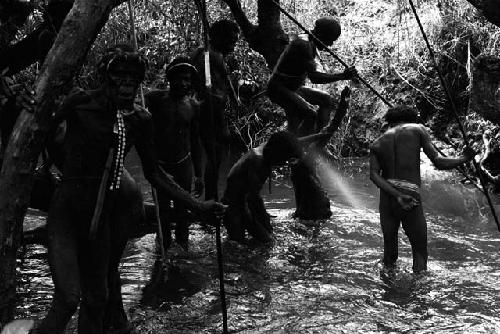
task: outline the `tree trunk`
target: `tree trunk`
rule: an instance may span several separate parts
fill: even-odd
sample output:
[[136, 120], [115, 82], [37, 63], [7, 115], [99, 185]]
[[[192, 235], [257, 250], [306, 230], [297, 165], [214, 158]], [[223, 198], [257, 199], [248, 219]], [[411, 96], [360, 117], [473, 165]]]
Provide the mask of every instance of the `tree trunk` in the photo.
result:
[[252, 24], [247, 17], [242, 8], [239, 0], [223, 0], [229, 7], [236, 21], [240, 27], [244, 37], [251, 48], [262, 55], [265, 59], [269, 67], [273, 68], [282, 52], [289, 41], [288, 37], [283, 30], [280, 21], [280, 12], [271, 0], [258, 0], [258, 25]]
[[496, 124], [500, 125], [500, 58], [492, 56], [479, 56], [473, 63], [470, 94], [469, 111], [478, 113], [486, 119]]
[[44, 146], [45, 139], [51, 123], [51, 114], [56, 108], [56, 98], [65, 93], [71, 86], [71, 80], [83, 62], [87, 53], [98, 33], [107, 20], [112, 9], [119, 3], [115, 0], [77, 0], [67, 17], [53, 45], [46, 58], [36, 85], [37, 105], [33, 113], [23, 111], [18, 119], [7, 148], [4, 162], [0, 175], [0, 230], [0, 325], [4, 324], [12, 318], [15, 302], [16, 281], [15, 277], [16, 267], [16, 252], [21, 243], [22, 226], [27, 207], [29, 202], [34, 172], [39, 154]]

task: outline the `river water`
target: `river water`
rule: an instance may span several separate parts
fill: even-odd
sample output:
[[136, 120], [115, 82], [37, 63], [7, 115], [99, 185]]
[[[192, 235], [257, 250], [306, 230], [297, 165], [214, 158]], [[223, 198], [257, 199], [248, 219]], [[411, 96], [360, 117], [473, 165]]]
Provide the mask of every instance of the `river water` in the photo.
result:
[[[435, 171], [425, 159], [422, 166], [423, 182], [422, 200], [427, 215], [429, 235], [429, 273], [416, 277], [411, 271], [411, 250], [404, 233], [400, 231], [400, 260], [396, 275], [390, 278], [381, 269], [382, 241], [377, 207], [378, 191], [369, 180], [366, 160], [343, 160], [331, 170], [325, 168], [322, 174], [331, 199], [332, 218], [324, 221], [300, 221], [291, 218], [294, 206], [293, 191], [287, 178], [275, 180], [271, 194], [263, 193], [269, 213], [275, 216], [272, 221], [276, 238], [272, 245], [263, 246], [250, 241], [245, 246], [225, 241], [223, 245], [225, 260], [225, 283], [228, 302], [229, 328], [231, 333], [500, 333], [500, 238], [485, 202], [480, 193], [471, 186], [461, 184], [454, 173]], [[150, 235], [131, 241], [126, 251], [121, 268], [126, 307], [138, 333], [222, 333], [214, 233], [193, 223], [188, 254], [176, 248], [169, 251], [170, 263], [167, 271], [161, 270], [155, 254], [155, 235]], [[22, 299], [18, 317], [41, 317], [50, 303], [52, 287], [46, 260], [46, 251], [42, 246], [31, 245], [26, 248], [26, 256], [19, 266], [21, 281], [19, 292]], [[140, 180], [144, 190], [148, 189], [135, 162], [131, 162], [128, 169]], [[44, 217], [33, 211], [26, 219], [26, 225], [39, 223]], [[74, 332], [74, 320], [67, 333]]]

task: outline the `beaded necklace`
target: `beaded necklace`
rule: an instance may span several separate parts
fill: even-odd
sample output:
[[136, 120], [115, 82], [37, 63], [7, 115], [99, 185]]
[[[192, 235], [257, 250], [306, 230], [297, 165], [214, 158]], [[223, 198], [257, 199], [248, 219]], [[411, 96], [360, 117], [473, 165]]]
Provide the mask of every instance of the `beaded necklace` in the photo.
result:
[[124, 120], [124, 116], [131, 114], [124, 110], [117, 110], [116, 121], [114, 125], [114, 131], [117, 135], [117, 148], [114, 163], [114, 167], [112, 179], [111, 184], [109, 190], [115, 190], [120, 188], [121, 177], [123, 172], [123, 167], [124, 159], [126, 144], [126, 133]]

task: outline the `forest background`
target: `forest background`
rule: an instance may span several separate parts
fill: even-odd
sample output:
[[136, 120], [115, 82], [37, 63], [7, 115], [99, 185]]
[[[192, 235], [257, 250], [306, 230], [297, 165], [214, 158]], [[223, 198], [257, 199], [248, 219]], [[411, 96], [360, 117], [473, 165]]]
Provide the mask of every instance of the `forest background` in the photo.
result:
[[[316, 19], [323, 15], [339, 16], [343, 33], [332, 49], [349, 64], [355, 65], [361, 75], [392, 103], [408, 103], [416, 105], [425, 124], [429, 126], [436, 138], [456, 149], [462, 148], [463, 142], [416, 22], [406, 0], [375, 1], [353, 0], [326, 1], [322, 0], [302, 1], [284, 0], [281, 5], [307, 27], [312, 28]], [[468, 109], [471, 62], [480, 54], [498, 55], [500, 50], [500, 29], [491, 23], [468, 2], [461, 0], [418, 0], [416, 4], [425, 30], [429, 36], [460, 114], [465, 115]], [[194, 1], [173, 0], [169, 1], [143, 0], [134, 2], [135, 18], [139, 49], [149, 59], [149, 70], [144, 86], [146, 91], [165, 87], [164, 68], [177, 54], [189, 54], [203, 43], [202, 26]], [[233, 78], [238, 84], [243, 106], [229, 105], [227, 111], [234, 144], [241, 149], [261, 143], [272, 132], [283, 125], [285, 114], [262, 93], [271, 72], [263, 57], [251, 49], [243, 37], [229, 61]], [[369, 145], [379, 134], [387, 106], [361, 84], [350, 84], [354, 91], [348, 118], [329, 146], [334, 156], [362, 156], [367, 154]], [[75, 85], [84, 88], [94, 88], [99, 85], [94, 69], [97, 60], [104, 49], [116, 43], [129, 43], [131, 32], [127, 4], [123, 3], [112, 11], [109, 19], [95, 41], [84, 65], [75, 79]], [[480, 149], [481, 134], [486, 128], [498, 133], [497, 127], [472, 112], [465, 119], [466, 126], [472, 136], [476, 149]], [[209, 23], [224, 18], [234, 19], [225, 1], [208, 1], [207, 9]], [[43, 20], [42, 12], [36, 9], [15, 39], [21, 40]], [[14, 77], [14, 82], [33, 84], [40, 64], [36, 64]], [[251, 22], [257, 22], [257, 1], [241, 0], [241, 7]], [[329, 55], [323, 54], [321, 63], [326, 70], [342, 71], [343, 67]], [[290, 36], [302, 31], [287, 18], [282, 17], [283, 30]], [[346, 82], [316, 86], [338, 96]], [[43, 1], [39, 1], [38, 7], [42, 9]]]

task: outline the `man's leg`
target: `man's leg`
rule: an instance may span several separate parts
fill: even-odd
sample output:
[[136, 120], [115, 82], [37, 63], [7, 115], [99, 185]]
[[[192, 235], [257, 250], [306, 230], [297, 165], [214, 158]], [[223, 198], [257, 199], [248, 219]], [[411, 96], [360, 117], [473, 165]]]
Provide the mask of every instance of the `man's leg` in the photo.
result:
[[54, 334], [63, 333], [67, 324], [76, 310], [80, 301], [80, 287], [78, 259], [78, 249], [77, 236], [78, 230], [76, 212], [73, 211], [67, 200], [70, 196], [74, 196], [77, 194], [68, 189], [68, 185], [61, 185], [54, 197], [47, 221], [48, 237], [48, 259], [52, 277], [54, 284], [55, 292], [49, 312], [41, 322], [32, 332], [39, 334]]
[[298, 94], [302, 97], [308, 102], [313, 105], [318, 105], [319, 109], [317, 110], [317, 114], [315, 128], [314, 133], [320, 132], [323, 127], [327, 125], [330, 119], [332, 110], [333, 110], [335, 104], [333, 98], [327, 93], [321, 90], [307, 87], [303, 86], [297, 90], [297, 94]]
[[416, 273], [427, 270], [427, 261], [428, 257], [427, 242], [427, 226], [422, 206], [419, 205], [405, 214], [402, 220], [402, 223], [405, 233], [408, 237], [412, 248], [413, 258], [413, 271]]
[[124, 309], [121, 291], [121, 284], [120, 275], [118, 269], [122, 255], [127, 243], [130, 231], [135, 229], [145, 218], [143, 203], [143, 198], [140, 190], [134, 180], [126, 170], [124, 172], [118, 197], [114, 207], [111, 223], [111, 248], [108, 281], [108, 287], [109, 295], [104, 322], [104, 330], [112, 329], [112, 333], [122, 334], [129, 333], [132, 329], [129, 323]]
[[245, 214], [245, 207], [243, 203], [230, 203], [225, 211], [223, 223], [226, 228], [228, 235], [228, 239], [236, 241], [241, 242], [245, 240], [246, 219]]
[[[175, 237], [177, 243], [187, 250], [188, 246], [189, 232], [189, 219], [187, 210], [185, 206], [181, 203], [177, 201], [174, 201], [174, 210], [176, 218]], [[193, 178], [192, 159], [188, 159], [177, 167], [176, 174], [173, 179], [184, 189], [188, 192], [191, 192], [191, 186]]]
[[[300, 136], [310, 134], [312, 133], [304, 133], [304, 129], [301, 125], [302, 122], [313, 123], [316, 117], [316, 112], [313, 106], [295, 91], [293, 91], [280, 84], [274, 83], [275, 84], [270, 84], [267, 91], [271, 101], [277, 104], [283, 108], [286, 114], [288, 123], [287, 130]], [[299, 128], [302, 128], [301, 132], [299, 134]]]
[[262, 199], [259, 194], [247, 195], [247, 208], [248, 224], [247, 229], [250, 235], [251, 235], [258, 240], [264, 242], [268, 242], [272, 240], [271, 233], [272, 235], [272, 227], [270, 223], [270, 217], [265, 208], [264, 203]]
[[219, 196], [218, 191], [219, 171], [223, 154], [226, 149], [226, 145], [228, 134], [227, 126], [224, 114], [226, 103], [226, 99], [209, 95], [201, 105], [200, 120], [200, 134], [206, 157], [206, 162], [204, 178], [205, 186], [205, 200], [213, 199], [218, 200]]
[[384, 255], [383, 260], [384, 266], [389, 267], [389, 268], [395, 265], [398, 258], [398, 232], [400, 224], [400, 219], [398, 216], [395, 200], [385, 193], [381, 191], [380, 196], [380, 203], [379, 208], [380, 214], [380, 218], [384, 241]]
[[[108, 300], [109, 293], [108, 288], [108, 278], [110, 259], [111, 246], [110, 219], [111, 215], [112, 203], [107, 201], [104, 206], [97, 234], [94, 240], [89, 240], [88, 234], [81, 236], [81, 253], [79, 257], [80, 271], [80, 278], [82, 293], [82, 299], [80, 305], [78, 324], [78, 333], [99, 334], [103, 333], [104, 325], [104, 317]], [[88, 212], [83, 212], [83, 217], [92, 217], [94, 207]], [[87, 231], [89, 230], [91, 218], [88, 219]]]
[[[157, 196], [159, 208], [158, 208], [160, 215], [161, 228], [163, 239], [163, 249], [168, 250], [172, 242], [171, 231], [172, 228], [171, 223], [172, 201], [170, 197], [162, 191], [158, 189]], [[168, 173], [170, 172], [166, 168], [166, 166], [161, 167]]]

